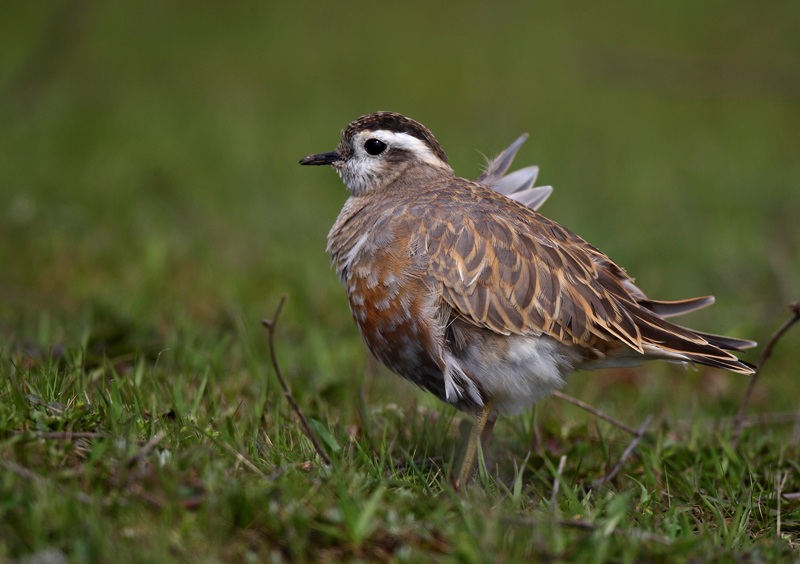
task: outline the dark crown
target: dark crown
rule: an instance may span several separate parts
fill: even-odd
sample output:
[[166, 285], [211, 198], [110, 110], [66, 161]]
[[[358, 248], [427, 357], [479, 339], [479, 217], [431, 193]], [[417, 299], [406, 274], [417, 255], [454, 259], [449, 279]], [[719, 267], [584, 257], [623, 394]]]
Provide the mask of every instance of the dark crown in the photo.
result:
[[430, 130], [420, 123], [401, 114], [383, 111], [365, 115], [350, 123], [342, 135], [346, 139], [350, 139], [358, 132], [366, 130], [370, 131], [385, 130], [400, 133], [405, 133], [423, 141], [427, 144], [436, 156], [446, 163], [449, 161], [443, 149]]

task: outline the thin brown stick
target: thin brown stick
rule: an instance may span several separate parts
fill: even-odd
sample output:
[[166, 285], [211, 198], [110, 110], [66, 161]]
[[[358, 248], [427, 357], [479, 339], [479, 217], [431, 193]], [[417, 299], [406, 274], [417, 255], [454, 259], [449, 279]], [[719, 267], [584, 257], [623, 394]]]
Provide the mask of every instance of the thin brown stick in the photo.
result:
[[637, 430], [629, 426], [583, 401], [558, 391], [554, 391], [553, 396], [573, 404], [591, 413], [597, 417], [606, 421], [628, 433], [635, 436], [637, 435]]
[[760, 354], [756, 370], [752, 375], [736, 416], [734, 420], [734, 425], [732, 435], [732, 444], [734, 448], [737, 446], [745, 418], [745, 414], [756, 383], [762, 371], [765, 364], [770, 357], [774, 348], [778, 342], [783, 336], [796, 322], [800, 321], [800, 302], [794, 302], [788, 306], [792, 312], [792, 316], [774, 333], [765, 346]]
[[647, 416], [647, 417], [636, 432], [636, 435], [623, 452], [623, 453], [616, 465], [604, 476], [593, 483], [595, 487], [608, 482], [614, 478], [620, 471], [625, 463], [632, 454], [642, 439], [653, 420], [652, 414]]
[[312, 443], [316, 451], [323, 460], [327, 466], [332, 466], [332, 461], [330, 457], [322, 447], [312, 430], [308, 422], [294, 398], [286, 381], [283, 376], [278, 363], [274, 343], [274, 336], [278, 318], [286, 300], [286, 295], [283, 295], [280, 300], [272, 319], [263, 319], [262, 323], [268, 331], [268, 342], [270, 355], [273, 367], [277, 378], [284, 392], [284, 396], [299, 419], [306, 435]]

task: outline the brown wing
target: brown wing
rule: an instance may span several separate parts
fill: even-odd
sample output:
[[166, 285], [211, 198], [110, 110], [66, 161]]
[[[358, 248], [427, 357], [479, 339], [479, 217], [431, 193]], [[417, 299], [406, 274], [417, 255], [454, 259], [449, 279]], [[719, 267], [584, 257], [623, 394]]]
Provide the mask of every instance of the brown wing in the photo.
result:
[[642, 336], [634, 320], [621, 302], [634, 301], [620, 281], [628, 278], [623, 271], [590, 245], [558, 224], [479, 185], [456, 179], [453, 192], [448, 191], [448, 202], [422, 211], [430, 275], [442, 285], [444, 299], [461, 316], [475, 324], [503, 334], [548, 334], [565, 343], [593, 347], [600, 341], [617, 339], [642, 353]]
[[725, 345], [745, 343], [714, 339], [668, 322], [658, 315], [652, 302], [639, 304], [640, 292], [626, 272], [593, 246], [553, 221], [478, 184], [454, 178], [451, 186], [412, 205], [411, 216], [421, 218], [416, 231], [419, 245], [425, 245], [429, 275], [441, 285], [443, 298], [459, 316], [474, 324], [502, 334], [547, 334], [565, 343], [604, 351], [610, 345], [621, 342], [640, 353], [703, 363], [745, 373], [753, 370], [720, 348], [734, 348]]

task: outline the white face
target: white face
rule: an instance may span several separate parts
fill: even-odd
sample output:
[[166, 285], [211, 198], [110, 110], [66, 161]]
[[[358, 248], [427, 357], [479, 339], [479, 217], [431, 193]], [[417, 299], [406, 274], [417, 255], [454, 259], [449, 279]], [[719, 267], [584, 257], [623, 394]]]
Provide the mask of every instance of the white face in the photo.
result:
[[406, 167], [415, 163], [429, 165], [450, 170], [449, 166], [437, 156], [425, 142], [412, 135], [385, 130], [362, 131], [354, 135], [349, 146], [340, 147], [340, 153], [346, 152], [350, 155], [334, 165], [348, 189], [355, 195], [362, 194], [371, 189], [378, 189], [385, 183], [391, 180]]

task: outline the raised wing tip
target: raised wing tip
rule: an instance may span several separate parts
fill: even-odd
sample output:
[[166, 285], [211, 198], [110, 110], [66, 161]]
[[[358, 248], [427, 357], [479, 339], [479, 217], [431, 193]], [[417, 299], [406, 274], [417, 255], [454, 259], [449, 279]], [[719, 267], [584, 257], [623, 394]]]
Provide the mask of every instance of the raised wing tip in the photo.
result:
[[507, 196], [534, 210], [536, 210], [546, 201], [553, 191], [553, 188], [549, 186], [544, 186], [542, 187], [528, 188], [509, 194]]
[[487, 159], [487, 166], [483, 173], [477, 179], [478, 182], [489, 183], [497, 182], [505, 173], [510, 167], [521, 145], [528, 139], [528, 133], [522, 133], [516, 140], [493, 159]]

